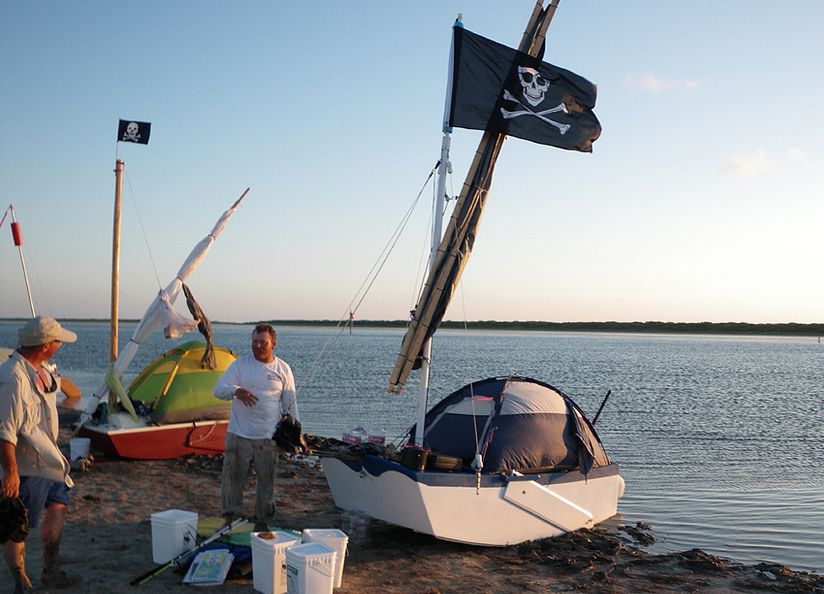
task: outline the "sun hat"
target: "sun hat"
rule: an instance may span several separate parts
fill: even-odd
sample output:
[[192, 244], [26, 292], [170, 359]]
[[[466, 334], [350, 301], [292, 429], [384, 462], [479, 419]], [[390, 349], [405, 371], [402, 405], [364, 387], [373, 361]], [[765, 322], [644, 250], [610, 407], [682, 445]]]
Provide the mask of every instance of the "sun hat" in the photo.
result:
[[44, 316], [38, 316], [29, 320], [18, 330], [19, 344], [24, 347], [37, 346], [51, 342], [58, 341], [68, 343], [74, 343], [77, 339], [77, 334], [63, 328], [55, 319]]

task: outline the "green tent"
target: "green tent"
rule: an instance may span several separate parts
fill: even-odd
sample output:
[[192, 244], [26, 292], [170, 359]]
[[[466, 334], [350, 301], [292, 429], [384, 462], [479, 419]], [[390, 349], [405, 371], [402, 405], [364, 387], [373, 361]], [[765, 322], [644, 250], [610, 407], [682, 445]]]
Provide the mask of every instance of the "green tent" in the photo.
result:
[[178, 346], [163, 354], [145, 368], [129, 386], [128, 393], [131, 400], [150, 409], [150, 419], [157, 424], [167, 424], [194, 421], [229, 419], [231, 401], [223, 401], [214, 397], [213, 389], [217, 381], [237, 356], [228, 349], [216, 347], [214, 351], [216, 363], [216, 369], [202, 368], [200, 363], [206, 348], [205, 342], [189, 341]]

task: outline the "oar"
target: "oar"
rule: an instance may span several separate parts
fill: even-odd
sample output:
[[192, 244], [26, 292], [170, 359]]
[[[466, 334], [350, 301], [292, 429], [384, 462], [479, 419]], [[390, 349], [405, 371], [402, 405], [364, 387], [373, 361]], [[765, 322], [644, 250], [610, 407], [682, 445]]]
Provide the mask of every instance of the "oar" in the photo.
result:
[[138, 586], [150, 580], [171, 567], [179, 567], [187, 559], [209, 544], [235, 528], [247, 522], [245, 519], [240, 518], [227, 525], [222, 527], [211, 536], [192, 549], [186, 551], [164, 564], [160, 565], [140, 576], [130, 581], [130, 585], [134, 586]]

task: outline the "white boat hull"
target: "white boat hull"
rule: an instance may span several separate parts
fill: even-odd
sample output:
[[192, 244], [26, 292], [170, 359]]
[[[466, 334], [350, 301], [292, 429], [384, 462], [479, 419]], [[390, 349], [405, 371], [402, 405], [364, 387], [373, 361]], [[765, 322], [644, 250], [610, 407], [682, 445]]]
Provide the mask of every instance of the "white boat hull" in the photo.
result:
[[617, 514], [617, 503], [625, 490], [617, 465], [593, 469], [586, 478], [576, 471], [512, 477], [482, 475], [480, 488], [476, 488], [475, 474], [411, 470], [395, 462], [367, 455], [362, 462], [323, 457], [322, 464], [336, 505], [341, 508], [446, 540], [475, 545], [502, 546], [555, 536], [577, 529], [590, 527]]

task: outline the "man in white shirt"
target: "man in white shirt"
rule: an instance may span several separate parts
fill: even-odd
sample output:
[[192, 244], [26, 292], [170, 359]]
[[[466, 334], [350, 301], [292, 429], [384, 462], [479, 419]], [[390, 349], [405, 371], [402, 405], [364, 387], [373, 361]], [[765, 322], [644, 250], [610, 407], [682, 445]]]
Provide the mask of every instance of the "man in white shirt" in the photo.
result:
[[232, 400], [231, 414], [226, 437], [221, 486], [222, 514], [227, 524], [242, 514], [242, 501], [243, 489], [252, 466], [256, 470], [255, 530], [266, 530], [275, 513], [275, 504], [273, 496], [277, 454], [272, 436], [282, 415], [290, 414], [299, 421], [294, 377], [288, 364], [273, 355], [276, 345], [276, 332], [270, 324], [259, 324], [252, 330], [251, 353], [241, 356], [228, 368], [215, 386], [214, 395], [221, 400]]
[[[43, 547], [43, 571], [40, 581], [44, 586], [62, 588], [77, 586], [83, 580], [78, 576], [68, 575], [58, 568], [60, 540], [69, 504], [68, 490], [74, 484], [69, 475], [70, 465], [57, 446], [58, 430], [56, 396], [60, 383], [48, 363], [63, 344], [76, 342], [76, 334], [63, 328], [51, 317], [38, 316], [27, 321], [19, 331], [19, 346], [10, 359], [0, 366], [0, 497], [14, 499], [19, 497], [28, 512], [29, 528], [39, 527]], [[3, 555], [15, 582], [15, 592], [29, 592], [32, 587], [25, 565], [25, 533], [20, 540], [12, 538], [3, 543]]]

